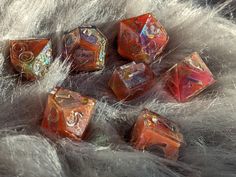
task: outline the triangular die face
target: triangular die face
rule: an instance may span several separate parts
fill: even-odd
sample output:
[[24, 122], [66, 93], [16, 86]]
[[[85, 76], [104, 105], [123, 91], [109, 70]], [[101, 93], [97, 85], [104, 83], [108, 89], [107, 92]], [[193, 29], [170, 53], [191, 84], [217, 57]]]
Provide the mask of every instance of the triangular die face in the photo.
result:
[[57, 132], [59, 129], [59, 124], [61, 123], [59, 123], [61, 120], [59, 109], [58, 109], [54, 106], [52, 106], [48, 113], [48, 116], [46, 117], [47, 121], [47, 126], [51, 128], [50, 129], [54, 132]]
[[51, 41], [49, 41], [44, 47], [41, 51], [37, 56], [33, 62], [32, 65], [32, 70], [36, 76], [43, 76], [46, 72], [49, 66], [52, 62], [52, 50]]
[[180, 75], [180, 82], [181, 89], [180, 87], [182, 101], [185, 101], [196, 95], [206, 88], [210, 85], [214, 83], [215, 81], [211, 72], [201, 58], [197, 53], [193, 53], [191, 56], [184, 58], [186, 59], [182, 62], [180, 66], [182, 71]]
[[168, 40], [168, 36], [165, 30], [161, 24], [154, 18], [151, 15], [150, 18], [147, 19], [146, 23], [143, 28], [140, 34], [140, 41], [144, 47], [145, 52], [149, 54], [151, 58], [155, 58], [155, 56], [159, 54], [159, 50], [163, 51], [160, 49], [167, 44]]
[[131, 40], [135, 40], [137, 43], [139, 40], [139, 34], [132, 28], [133, 27], [128, 25], [130, 24], [126, 24], [122, 22], [121, 21], [120, 28], [119, 32], [120, 38], [123, 38], [127, 41], [125, 42], [129, 42]]
[[206, 86], [203, 80], [206, 76], [204, 73], [193, 71], [195, 70], [190, 70], [189, 68], [185, 68], [185, 70], [187, 70], [185, 74], [182, 73], [180, 76], [180, 85], [179, 83], [180, 89], [180, 96], [182, 101], [183, 101], [187, 100], [195, 95], [199, 92]]
[[189, 66], [187, 67], [191, 68], [196, 71], [202, 72], [206, 71], [205, 72], [211, 73], [211, 72], [206, 65], [198, 53], [194, 52], [196, 53], [194, 53], [190, 56], [185, 58], [184, 62], [186, 66]]
[[[41, 50], [40, 53], [36, 56], [36, 60], [38, 57], [39, 59], [42, 58], [46, 57], [51, 59], [52, 57], [52, 44], [50, 39]], [[46, 62], [45, 64], [47, 64]]]
[[172, 66], [174, 67], [168, 71], [169, 73], [167, 77], [168, 77], [167, 80], [168, 80], [167, 82], [167, 86], [169, 90], [176, 99], [179, 100], [180, 98], [180, 91], [179, 84], [180, 86], [179, 79], [179, 72], [178, 65], [174, 65], [176, 66]]
[[43, 123], [42, 121], [42, 126], [47, 129], [49, 129], [54, 132], [56, 132], [60, 130], [61, 129], [60, 124], [62, 117], [61, 111], [62, 111], [60, 107], [55, 101], [53, 98], [53, 95], [49, 95], [47, 105], [44, 114]]
[[157, 24], [157, 20], [150, 15], [146, 20], [145, 24], [143, 26], [142, 30], [140, 34], [141, 38], [143, 36], [149, 37], [148, 38], [152, 39], [158, 34], [154, 34], [154, 32], [155, 32], [162, 27], [158, 22]]
[[121, 23], [123, 23], [131, 28], [134, 32], [141, 33], [142, 30], [148, 19], [148, 18], [152, 17], [151, 14], [147, 13], [149, 14], [146, 14], [139, 16], [128, 19], [121, 21]]

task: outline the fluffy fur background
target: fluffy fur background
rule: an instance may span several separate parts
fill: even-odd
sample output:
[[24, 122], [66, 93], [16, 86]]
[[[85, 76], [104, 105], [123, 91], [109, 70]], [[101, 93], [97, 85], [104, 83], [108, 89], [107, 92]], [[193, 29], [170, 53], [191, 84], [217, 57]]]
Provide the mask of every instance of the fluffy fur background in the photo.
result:
[[[141, 177], [146, 176], [155, 177], [178, 176], [231, 177], [236, 176], [236, 55], [236, 28], [235, 23], [222, 17], [218, 14], [226, 11], [230, 1], [213, 8], [207, 7], [201, 7], [191, 1], [163, 0], [67, 0], [0, 0], [0, 53], [0, 142], [0, 177], [7, 177], [95, 177]], [[161, 62], [153, 64], [152, 67], [157, 75], [193, 51], [197, 51], [203, 55], [206, 62], [215, 75], [218, 82], [192, 101], [184, 104], [178, 104], [162, 89], [161, 81], [157, 83], [156, 87], [141, 98], [127, 103], [116, 103], [115, 98], [107, 86], [107, 82], [114, 67], [128, 62], [116, 54], [115, 39], [117, 32], [117, 20], [138, 15], [152, 11], [166, 28], [170, 36], [170, 43], [161, 58]], [[55, 86], [62, 86], [99, 99], [87, 142], [76, 143], [66, 139], [59, 139], [55, 137], [50, 140], [41, 133], [39, 126], [48, 92]], [[154, 150], [143, 152], [133, 150], [126, 141], [126, 135], [130, 130], [139, 112], [143, 106], [164, 115], [178, 123], [185, 137], [186, 145], [182, 148], [179, 161], [173, 162], [156, 156]], [[69, 67], [68, 63], [60, 61], [61, 45], [60, 40], [62, 33], [78, 26], [87, 24], [98, 25], [109, 39], [108, 63], [105, 70], [93, 73], [83, 73], [76, 75], [68, 75]], [[8, 50], [8, 39], [29, 38], [30, 37], [51, 37], [54, 43], [55, 61], [45, 79], [32, 83], [22, 82], [9, 65]]]

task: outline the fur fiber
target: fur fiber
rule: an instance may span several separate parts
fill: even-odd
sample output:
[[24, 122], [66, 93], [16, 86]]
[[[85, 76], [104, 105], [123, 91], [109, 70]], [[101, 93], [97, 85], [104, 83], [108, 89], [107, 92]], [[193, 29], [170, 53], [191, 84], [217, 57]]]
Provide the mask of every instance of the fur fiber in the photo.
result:
[[[7, 177], [135, 177], [180, 177], [184, 176], [193, 177], [231, 177], [236, 176], [236, 61], [236, 27], [233, 15], [230, 20], [223, 17], [228, 9], [232, 10], [233, 1], [227, 1], [212, 7], [207, 6], [203, 7], [192, 1], [164, 0], [14, 0], [0, 0], [0, 7], [0, 130], [0, 177]], [[116, 53], [115, 40], [117, 32], [117, 20], [142, 14], [146, 12], [152, 12], [161, 22], [165, 27], [170, 37], [170, 41], [164, 54], [160, 58], [160, 62], [151, 65], [157, 76], [190, 53], [196, 51], [200, 53], [214, 74], [217, 80], [216, 84], [205, 91], [190, 102], [182, 104], [176, 103], [162, 88], [161, 79], [151, 91], [142, 97], [130, 102], [117, 102], [106, 84], [115, 67], [128, 62]], [[40, 130], [40, 123], [48, 92], [56, 86], [62, 86], [95, 98], [99, 100], [88, 137], [86, 142], [77, 143], [67, 139], [59, 139], [55, 137], [49, 140]], [[155, 150], [142, 152], [134, 150], [127, 141], [127, 135], [130, 131], [140, 110], [145, 107], [151, 109], [175, 121], [179, 124], [184, 135], [186, 144], [181, 150], [180, 157], [177, 162], [170, 161], [155, 155]], [[63, 33], [80, 25], [87, 25], [89, 24], [97, 25], [105, 33], [109, 40], [108, 61], [106, 68], [102, 71], [90, 73], [82, 73], [75, 75], [69, 75], [70, 64], [60, 60], [61, 48], [60, 40]], [[44, 80], [33, 82], [22, 82], [19, 75], [14, 72], [9, 64], [8, 40], [31, 37], [51, 37], [54, 45], [55, 60]]]

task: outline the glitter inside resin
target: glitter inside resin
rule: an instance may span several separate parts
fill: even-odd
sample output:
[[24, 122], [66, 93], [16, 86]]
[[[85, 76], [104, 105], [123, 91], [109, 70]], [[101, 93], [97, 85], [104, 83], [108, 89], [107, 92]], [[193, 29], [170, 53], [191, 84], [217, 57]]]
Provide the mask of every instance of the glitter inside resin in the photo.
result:
[[51, 40], [47, 39], [29, 39], [25, 40], [14, 40], [10, 41], [10, 59], [12, 64], [15, 69], [23, 75], [26, 79], [31, 80], [35, 80], [43, 77], [46, 73], [47, 72], [49, 67], [52, 62], [52, 47]]
[[167, 44], [169, 40], [168, 34], [162, 25], [156, 20], [152, 14], [148, 13], [140, 16], [127, 19], [121, 21], [119, 25], [118, 46], [118, 51], [120, 55], [133, 61], [139, 62], [143, 62], [148, 64], [156, 60], [156, 57], [162, 53]]

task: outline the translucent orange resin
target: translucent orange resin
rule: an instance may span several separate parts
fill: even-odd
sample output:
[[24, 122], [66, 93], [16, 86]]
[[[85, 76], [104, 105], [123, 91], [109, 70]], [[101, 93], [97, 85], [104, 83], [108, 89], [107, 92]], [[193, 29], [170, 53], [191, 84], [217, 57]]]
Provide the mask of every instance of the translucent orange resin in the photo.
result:
[[52, 132], [64, 137], [68, 137], [76, 140], [80, 140], [84, 137], [86, 129], [88, 125], [93, 114], [94, 109], [96, 101], [95, 99], [83, 96], [76, 92], [61, 88], [57, 88], [49, 94], [47, 103], [41, 127], [45, 130]]
[[127, 64], [119, 67], [114, 71], [111, 78], [109, 82], [109, 85], [112, 90], [119, 100], [130, 100], [135, 98], [143, 94], [149, 90], [150, 88], [154, 86], [155, 82], [155, 76], [151, 69], [146, 65], [142, 63], [137, 64], [134, 62]]
[[187, 57], [179, 63], [173, 66], [166, 74], [166, 87], [171, 94], [175, 97], [177, 101], [181, 102], [185, 102], [197, 95], [209, 86], [215, 83], [216, 82], [214, 79], [213, 75], [201, 58], [197, 52], [194, 53]]
[[118, 44], [118, 53], [122, 56], [136, 62], [144, 62], [148, 64], [156, 60], [156, 57], [162, 53], [167, 44], [169, 40], [168, 34], [162, 25], [154, 18], [152, 14], [148, 13], [140, 16], [127, 19], [121, 21], [119, 25]]
[[178, 158], [179, 150], [180, 146], [183, 141], [183, 137], [179, 130], [178, 126], [173, 122], [157, 114], [146, 109], [144, 110], [143, 110], [139, 116], [133, 129], [132, 136], [132, 140], [133, 146], [137, 149], [142, 150], [149, 147], [154, 146], [159, 147], [157, 148], [163, 150], [165, 157], [171, 159], [175, 160]]
[[26, 79], [31, 80], [35, 80], [43, 77], [48, 70], [49, 67], [52, 62], [52, 49], [51, 40], [47, 39], [29, 39], [27, 40], [14, 40], [10, 41], [10, 56], [11, 62], [14, 68], [23, 75]]

